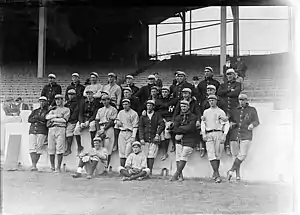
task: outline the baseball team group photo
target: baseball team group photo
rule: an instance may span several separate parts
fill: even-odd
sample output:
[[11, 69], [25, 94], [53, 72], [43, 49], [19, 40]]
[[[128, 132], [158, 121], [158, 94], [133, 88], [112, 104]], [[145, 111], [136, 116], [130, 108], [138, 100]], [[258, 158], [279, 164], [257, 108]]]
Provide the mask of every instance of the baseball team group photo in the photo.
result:
[[[293, 68], [293, 29], [294, 11], [292, 6], [285, 5], [221, 6], [173, 7], [161, 6], [112, 8], [82, 3], [67, 6], [60, 2], [43, 0], [37, 5], [33, 2], [18, 2], [24, 10], [18, 10], [15, 3], [6, 3], [0, 11], [0, 25], [1, 95], [1, 158], [3, 214], [212, 214], [269, 213], [288, 214], [294, 210], [293, 199], [293, 142], [291, 90], [293, 81], [289, 73]], [[210, 46], [210, 41], [219, 40], [220, 46]], [[267, 22], [269, 30], [262, 34], [255, 30], [266, 28]], [[167, 50], [177, 47], [183, 51], [174, 52]], [[24, 34], [24, 40], [19, 40], [20, 34]], [[278, 38], [270, 36], [276, 32]], [[209, 30], [217, 27], [218, 31]]]

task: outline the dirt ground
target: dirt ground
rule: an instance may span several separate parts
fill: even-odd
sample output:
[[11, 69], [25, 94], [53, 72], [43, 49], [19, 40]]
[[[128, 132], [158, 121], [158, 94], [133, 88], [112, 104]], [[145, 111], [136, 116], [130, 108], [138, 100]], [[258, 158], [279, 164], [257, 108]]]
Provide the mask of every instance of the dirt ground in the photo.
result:
[[139, 214], [227, 214], [248, 214], [253, 213], [264, 214], [262, 213], [289, 214], [292, 210], [292, 186], [284, 184], [248, 183], [250, 182], [231, 183], [224, 181], [220, 184], [216, 184], [208, 179], [190, 180], [186, 180], [183, 182], [175, 182], [171, 183], [167, 179], [155, 177], [151, 180], [128, 182], [121, 181], [121, 178], [115, 175], [95, 178], [88, 180], [84, 178], [76, 179], [71, 178], [71, 173], [56, 174], [45, 172], [31, 172], [25, 171], [7, 172], [5, 171], [1, 173], [2, 179], [2, 207], [4, 214], [36, 214], [40, 215], [45, 214], [106, 214], [134, 215]]

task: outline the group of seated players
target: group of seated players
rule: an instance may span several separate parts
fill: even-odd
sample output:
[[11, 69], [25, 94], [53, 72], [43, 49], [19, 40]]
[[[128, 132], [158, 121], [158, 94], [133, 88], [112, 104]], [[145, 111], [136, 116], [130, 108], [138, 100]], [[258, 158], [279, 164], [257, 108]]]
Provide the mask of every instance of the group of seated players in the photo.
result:
[[[236, 81], [236, 72], [231, 68], [226, 71], [226, 81], [221, 84], [213, 78], [213, 71], [212, 67], [206, 67], [204, 80], [197, 84], [187, 82], [185, 72], [177, 70], [173, 84], [169, 87], [164, 86], [157, 74], [148, 76], [148, 83], [140, 88], [134, 85], [134, 76], [126, 75], [126, 86], [122, 87], [116, 84], [117, 76], [113, 73], [108, 73], [108, 82], [105, 86], [100, 83], [99, 76], [95, 71], [90, 74], [90, 84], [85, 86], [80, 83], [78, 73], [72, 73], [72, 83], [68, 86], [63, 96], [61, 86], [57, 83], [55, 74], [48, 74], [49, 84], [45, 85], [39, 99], [40, 107], [32, 111], [28, 119], [31, 124], [29, 132], [30, 136], [29, 147], [32, 164], [31, 171], [37, 171], [37, 163], [43, 151], [43, 144], [47, 142], [52, 172], [60, 173], [63, 156], [70, 156], [74, 136], [77, 144], [77, 153], [79, 160], [77, 172], [72, 177], [77, 178], [81, 176], [84, 166], [88, 174], [87, 178], [91, 179], [99, 162], [104, 164], [104, 175], [108, 172], [112, 152], [118, 148], [120, 163], [119, 171], [124, 180], [141, 180], [151, 177], [154, 163], [159, 147], [164, 151], [161, 160], [166, 160], [168, 156], [169, 141], [173, 143], [171, 152], [176, 152], [176, 158], [177, 170], [170, 181], [183, 181], [183, 170], [194, 149], [199, 149], [202, 158], [206, 152], [213, 170], [212, 179], [217, 183], [221, 182], [219, 171], [220, 160], [223, 149], [235, 158], [232, 168], [228, 171], [227, 176], [229, 180], [236, 171], [236, 179], [240, 181], [240, 166], [246, 156], [252, 140], [252, 131], [259, 123], [255, 107], [249, 106], [247, 95], [241, 93], [241, 83]], [[81, 143], [81, 135], [83, 130], [88, 130], [91, 138], [91, 150], [85, 150]], [[55, 159], [57, 155], [57, 164], [55, 167]]]

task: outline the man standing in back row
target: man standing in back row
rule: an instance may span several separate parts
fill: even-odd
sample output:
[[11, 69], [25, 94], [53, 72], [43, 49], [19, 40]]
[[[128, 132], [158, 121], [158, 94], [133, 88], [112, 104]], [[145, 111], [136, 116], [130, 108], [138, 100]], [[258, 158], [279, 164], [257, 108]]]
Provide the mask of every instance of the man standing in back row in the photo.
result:
[[121, 101], [122, 93], [121, 87], [115, 83], [117, 78], [115, 74], [116, 73], [109, 73], [108, 76], [108, 84], [103, 87], [103, 91], [107, 92], [108, 93], [112, 103], [114, 103], [116, 106], [117, 110], [119, 110]]
[[[224, 105], [226, 108], [225, 112], [228, 118], [230, 118], [233, 110], [238, 106], [238, 97], [241, 91], [241, 83], [237, 82], [236, 81], [236, 74], [234, 70], [235, 69], [228, 69], [226, 72], [227, 79], [228, 81], [224, 83], [221, 84], [217, 93], [217, 94], [224, 103]], [[231, 155], [230, 148], [229, 140], [230, 138], [230, 132], [229, 130], [229, 135], [227, 136], [225, 144], [224, 144], [226, 152], [229, 156]]]

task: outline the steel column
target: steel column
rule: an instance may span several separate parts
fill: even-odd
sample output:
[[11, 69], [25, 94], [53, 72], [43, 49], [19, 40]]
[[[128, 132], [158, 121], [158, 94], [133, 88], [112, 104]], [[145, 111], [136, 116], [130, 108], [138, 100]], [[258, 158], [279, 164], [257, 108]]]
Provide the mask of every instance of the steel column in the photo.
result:
[[190, 26], [190, 34], [189, 37], [190, 35], [189, 41], [190, 39], [189, 43], [190, 42], [189, 46], [190, 46], [189, 54], [191, 55], [192, 45], [192, 10], [190, 10], [190, 24], [189, 22]]
[[185, 56], [185, 39], [186, 33], [185, 29], [186, 19], [186, 12], [184, 12], [186, 11], [182, 12], [182, 56]]
[[38, 37], [39, 35], [38, 44], [38, 69], [37, 76], [38, 78], [42, 78], [44, 76], [45, 64], [46, 42], [46, 18], [47, 16], [45, 4], [45, 0], [41, 0], [41, 5], [39, 9], [39, 32]]
[[223, 66], [225, 65], [226, 61], [226, 28], [226, 6], [221, 6], [221, 29], [220, 40], [221, 44], [220, 51], [220, 74], [223, 75]]
[[233, 50], [233, 54], [235, 58], [239, 56], [239, 6], [232, 6], [231, 9], [232, 9], [232, 13], [234, 18], [233, 25], [233, 45], [234, 43]]
[[4, 8], [0, 8], [0, 68], [1, 70], [1, 65], [3, 65], [4, 61], [3, 57], [4, 49], [4, 43], [5, 45], [4, 38]]
[[158, 60], [158, 52], [157, 47], [158, 49], [158, 45], [157, 42], [158, 44], [157, 39], [158, 35], [157, 28], [157, 24], [154, 26], [156, 26], [155, 29], [155, 52], [156, 60]]

